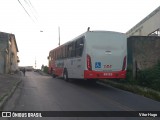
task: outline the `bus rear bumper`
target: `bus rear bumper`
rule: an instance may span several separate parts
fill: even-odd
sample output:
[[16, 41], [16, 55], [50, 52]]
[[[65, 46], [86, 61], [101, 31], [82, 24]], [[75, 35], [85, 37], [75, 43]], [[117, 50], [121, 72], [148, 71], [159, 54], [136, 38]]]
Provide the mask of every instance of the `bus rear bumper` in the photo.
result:
[[107, 72], [93, 71], [85, 70], [84, 73], [84, 79], [100, 79], [115, 78], [120, 78], [125, 79], [126, 77], [126, 70], [124, 71], [119, 71], [111, 72]]

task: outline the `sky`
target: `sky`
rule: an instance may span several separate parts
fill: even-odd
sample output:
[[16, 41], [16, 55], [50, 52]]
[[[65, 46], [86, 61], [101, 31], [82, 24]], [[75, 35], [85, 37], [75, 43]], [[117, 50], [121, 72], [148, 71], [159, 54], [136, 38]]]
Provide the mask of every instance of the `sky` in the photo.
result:
[[18, 54], [20, 61], [19, 66], [33, 66], [35, 69], [35, 60], [36, 62], [36, 68], [41, 68], [42, 65], [48, 65], [48, 61], [47, 58], [49, 54], [49, 51], [57, 47], [58, 47], [59, 37], [58, 31], [58, 27], [60, 27], [60, 36], [61, 44], [71, 40], [86, 31], [89, 26], [91, 30], [98, 30], [113, 31], [125, 33], [139, 22], [158, 7], [160, 6], [160, 0], [0, 0], [0, 32], [4, 32], [11, 33], [15, 35], [19, 51]]

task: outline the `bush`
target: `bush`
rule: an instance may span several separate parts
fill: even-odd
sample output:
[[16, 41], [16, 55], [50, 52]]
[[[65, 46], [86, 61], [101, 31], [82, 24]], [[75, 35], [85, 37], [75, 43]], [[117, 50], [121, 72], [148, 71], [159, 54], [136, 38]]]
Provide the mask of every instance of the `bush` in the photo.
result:
[[138, 84], [139, 85], [147, 87], [160, 91], [160, 62], [157, 62], [159, 63], [152, 68], [141, 71], [139, 71], [137, 77], [138, 75], [138, 82], [137, 80]]
[[126, 78], [126, 82], [129, 83], [133, 84], [135, 80], [133, 80], [133, 75], [132, 74], [133, 72], [131, 67], [128, 67], [127, 70]]
[[46, 66], [44, 66], [44, 68], [43, 72], [48, 73], [48, 67]]

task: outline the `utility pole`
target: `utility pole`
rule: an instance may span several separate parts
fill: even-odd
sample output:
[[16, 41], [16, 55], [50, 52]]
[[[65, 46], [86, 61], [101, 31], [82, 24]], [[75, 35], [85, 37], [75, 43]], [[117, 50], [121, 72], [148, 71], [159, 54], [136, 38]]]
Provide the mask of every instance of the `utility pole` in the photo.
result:
[[35, 58], [35, 70], [36, 68], [36, 56]]
[[58, 31], [59, 37], [59, 41], [58, 45], [60, 46], [60, 27], [58, 27]]

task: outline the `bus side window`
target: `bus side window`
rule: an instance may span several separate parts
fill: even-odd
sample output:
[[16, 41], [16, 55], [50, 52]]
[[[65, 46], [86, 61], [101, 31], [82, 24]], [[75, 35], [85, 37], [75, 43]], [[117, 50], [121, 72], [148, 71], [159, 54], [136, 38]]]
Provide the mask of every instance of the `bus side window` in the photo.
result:
[[72, 42], [72, 46], [71, 57], [75, 57], [75, 42]]
[[68, 47], [68, 57], [75, 57], [75, 42], [73, 42], [69, 44]]
[[68, 46], [69, 45], [66, 45], [64, 50], [65, 54], [65, 58], [69, 57], [68, 56], [68, 48], [67, 50]]
[[84, 37], [82, 37], [76, 41], [76, 57], [78, 57], [82, 56], [84, 44]]
[[68, 47], [68, 58], [72, 57], [71, 56], [72, 50], [72, 44], [69, 44]]
[[57, 60], [57, 50], [55, 50], [55, 60]]
[[63, 46], [62, 49], [62, 58], [65, 58], [65, 46]]

